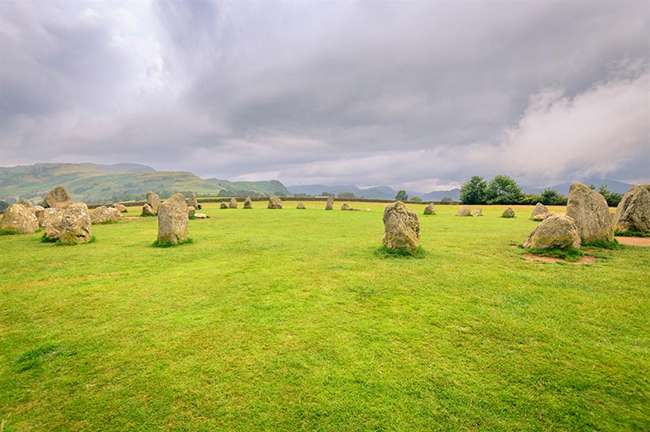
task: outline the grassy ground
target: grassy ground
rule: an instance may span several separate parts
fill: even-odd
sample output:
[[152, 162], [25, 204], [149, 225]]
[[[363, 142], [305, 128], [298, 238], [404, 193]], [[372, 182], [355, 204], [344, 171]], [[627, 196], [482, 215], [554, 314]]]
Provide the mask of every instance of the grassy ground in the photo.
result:
[[[454, 431], [637, 431], [650, 429], [650, 249], [627, 247], [598, 251], [599, 261], [586, 266], [525, 263], [517, 246], [537, 224], [527, 219], [533, 207], [518, 207], [516, 219], [501, 219], [502, 207], [485, 207], [482, 218], [454, 218], [457, 206], [437, 206], [438, 215], [421, 217], [423, 259], [392, 258], [376, 253], [383, 233], [380, 204], [351, 204], [372, 212], [323, 211], [323, 203], [306, 202], [307, 210], [295, 211], [295, 203], [286, 203], [284, 211], [266, 210], [261, 202], [252, 210], [218, 210], [216, 203], [204, 206], [211, 219], [189, 221], [193, 244], [164, 249], [155, 248], [156, 218], [147, 218], [94, 227], [96, 243], [63, 248], [40, 242], [40, 234], [0, 236], [0, 431], [295, 431]], [[410, 206], [421, 214], [424, 206]]]

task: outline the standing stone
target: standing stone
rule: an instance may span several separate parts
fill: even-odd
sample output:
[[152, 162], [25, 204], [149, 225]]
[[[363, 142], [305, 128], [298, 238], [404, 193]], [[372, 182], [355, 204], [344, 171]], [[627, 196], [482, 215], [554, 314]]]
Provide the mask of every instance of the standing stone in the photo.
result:
[[472, 212], [472, 216], [477, 217], [483, 216], [482, 215], [482, 208], [478, 207], [480, 208], [478, 208]]
[[191, 193], [188, 202], [188, 206], [195, 207], [193, 208], [198, 209], [199, 207], [199, 205], [197, 197], [195, 193]]
[[582, 243], [588, 243], [600, 240], [613, 241], [614, 237], [614, 233], [612, 220], [607, 202], [603, 196], [582, 183], [575, 183], [570, 187], [566, 214], [575, 220], [579, 235]]
[[112, 207], [116, 209], [122, 213], [124, 213], [128, 212], [128, 211], [127, 207], [122, 204], [116, 203], [111, 205], [113, 206]]
[[91, 222], [94, 224], [99, 224], [108, 223], [122, 219], [121, 213], [117, 208], [111, 207], [100, 206], [94, 210], [91, 214]]
[[227, 203], [225, 202], [221, 202], [220, 205], [220, 209], [228, 209], [229, 207]]
[[269, 199], [268, 205], [267, 209], [282, 209], [282, 203], [279, 197], [275, 196], [271, 196]]
[[44, 220], [43, 224], [44, 232], [43, 236], [51, 241], [58, 240], [61, 234], [62, 228], [62, 219], [66, 209], [58, 208], [48, 208], [44, 209], [43, 216]]
[[550, 249], [555, 248], [566, 249], [570, 247], [580, 248], [581, 241], [578, 233], [578, 229], [573, 218], [563, 214], [551, 214], [540, 223], [536, 228], [523, 242], [523, 247], [534, 249]]
[[191, 218], [195, 218], [196, 212], [196, 211], [195, 207], [191, 206], [189, 206], [187, 207], [188, 213], [188, 218], [193, 219]]
[[467, 217], [467, 216], [471, 216], [471, 214], [469, 206], [465, 206], [467, 205], [460, 207], [456, 214], [456, 216]]
[[246, 209], [252, 209], [252, 200], [250, 196], [249, 196], [245, 199], [243, 208]]
[[158, 214], [158, 236], [157, 240], [158, 244], [180, 244], [188, 241], [188, 216], [187, 203], [182, 194], [176, 193], [159, 205]]
[[64, 185], [59, 185], [49, 192], [44, 200], [43, 205], [44, 208], [66, 208], [72, 204], [73, 202], [68, 193]]
[[231, 198], [229, 204], [229, 208], [234, 209], [236, 209], [238, 205], [236, 200], [235, 198]]
[[0, 223], [0, 232], [19, 234], [36, 232], [39, 228], [39, 223], [37, 218], [34, 214], [31, 209], [21, 204], [14, 204], [5, 209], [4, 216]]
[[85, 243], [89, 242], [92, 238], [91, 218], [86, 203], [77, 203], [69, 205], [63, 214], [61, 224], [61, 233], [58, 240], [63, 244], [71, 245]]
[[31, 201], [27, 199], [22, 199], [24, 200], [20, 200], [17, 204], [20, 204], [30, 209], [34, 207], [34, 205]]
[[332, 196], [328, 197], [325, 208], [325, 210], [333, 210], [333, 206], [334, 200]]
[[636, 185], [626, 192], [617, 208], [615, 216], [615, 229], [623, 232], [628, 231], [646, 233], [650, 233], [650, 184]]
[[535, 207], [531, 215], [531, 219], [534, 220], [538, 221], [543, 220], [547, 217], [549, 213], [547, 208], [543, 204], [538, 202]]
[[416, 213], [406, 207], [402, 202], [398, 201], [385, 207], [383, 218], [385, 229], [385, 233], [383, 239], [383, 244], [390, 249], [406, 249], [413, 253], [416, 252], [419, 246], [420, 232], [420, 227], [418, 217]]
[[507, 207], [502, 214], [501, 218], [513, 218], [515, 217], [515, 213], [512, 207]]
[[143, 206], [141, 215], [144, 217], [151, 216], [156, 216], [156, 214], [153, 209], [149, 203], [144, 203]]
[[37, 218], [40, 227], [42, 228], [44, 223], [44, 211], [45, 209], [41, 206], [34, 206], [30, 208], [30, 209]]
[[424, 210], [424, 215], [434, 215], [436, 214], [435, 210], [435, 206], [432, 202], [431, 204], [430, 203]]
[[155, 216], [158, 213], [158, 209], [161, 203], [161, 201], [159, 197], [155, 192], [151, 191], [149, 191], [146, 196], [146, 201], [150, 206]]
[[299, 209], [306, 209], [305, 205], [301, 202], [299, 202], [296, 208]]

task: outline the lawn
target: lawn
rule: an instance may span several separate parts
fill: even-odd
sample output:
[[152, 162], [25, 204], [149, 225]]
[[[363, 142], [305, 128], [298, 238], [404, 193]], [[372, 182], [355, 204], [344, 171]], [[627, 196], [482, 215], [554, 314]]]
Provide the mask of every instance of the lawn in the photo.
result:
[[[483, 206], [483, 218], [455, 218], [456, 206], [438, 206], [436, 216], [420, 216], [424, 258], [393, 258], [377, 253], [383, 232], [382, 204], [364, 203], [350, 204], [371, 211], [349, 212], [323, 210], [324, 202], [306, 202], [307, 210], [295, 210], [295, 203], [285, 202], [285, 210], [268, 210], [258, 201], [253, 210], [220, 210], [215, 203], [203, 207], [211, 219], [190, 221], [191, 244], [165, 249], [152, 247], [157, 231], [156, 218], [129, 219], [93, 228], [96, 243], [69, 247], [40, 243], [40, 234], [0, 236], [0, 431], [480, 431], [650, 431], [650, 249], [629, 247], [595, 251], [598, 262], [586, 265], [526, 262], [516, 245], [538, 224], [527, 219], [533, 207], [516, 207], [516, 219], [500, 219], [504, 206]], [[424, 205], [409, 205], [421, 215]]]

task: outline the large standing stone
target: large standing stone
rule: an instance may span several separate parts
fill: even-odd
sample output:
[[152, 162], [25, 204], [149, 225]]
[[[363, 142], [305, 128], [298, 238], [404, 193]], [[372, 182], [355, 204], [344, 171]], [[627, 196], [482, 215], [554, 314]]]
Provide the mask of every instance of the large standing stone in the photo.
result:
[[328, 197], [325, 208], [325, 210], [333, 210], [333, 206], [334, 200], [332, 196]]
[[118, 210], [119, 212], [124, 213], [128, 212], [128, 210], [126, 206], [122, 204], [116, 203], [111, 205], [113, 206], [112, 207]]
[[122, 219], [121, 212], [117, 208], [111, 207], [100, 206], [94, 210], [91, 214], [91, 222], [94, 224], [99, 224], [108, 223]]
[[577, 227], [573, 218], [563, 214], [551, 214], [543, 220], [529, 236], [523, 242], [523, 247], [534, 249], [550, 249], [555, 248], [566, 249], [570, 247], [580, 247], [581, 243]]
[[0, 224], [0, 231], [8, 233], [20, 234], [27, 233], [35, 233], [39, 228], [39, 223], [37, 218], [31, 209], [21, 204], [14, 204], [5, 209], [4, 216]]
[[62, 243], [70, 245], [74, 244], [87, 243], [92, 239], [92, 222], [86, 203], [76, 203], [68, 206], [63, 214], [61, 224], [61, 233], [58, 240]]
[[502, 214], [501, 218], [513, 218], [515, 217], [515, 213], [512, 207], [507, 207]]
[[424, 210], [424, 215], [436, 215], [435, 206], [433, 203], [430, 203]]
[[252, 209], [252, 200], [250, 196], [249, 196], [245, 199], [243, 208], [246, 209]]
[[479, 207], [472, 212], [472, 216], [477, 217], [483, 216], [482, 215], [482, 208]]
[[151, 191], [149, 191], [146, 196], [146, 200], [149, 205], [153, 211], [154, 215], [158, 214], [158, 209], [161, 203], [161, 201], [159, 197], [155, 192]]
[[620, 231], [630, 231], [646, 233], [650, 233], [650, 184], [636, 185], [626, 192], [617, 208], [615, 218], [615, 228]]
[[390, 249], [406, 249], [413, 253], [416, 252], [419, 246], [420, 232], [420, 227], [418, 217], [416, 213], [406, 207], [403, 203], [398, 201], [385, 207], [383, 218], [385, 229], [385, 233], [383, 239], [383, 244]]
[[195, 207], [193, 208], [198, 209], [199, 207], [199, 205], [197, 197], [195, 193], [191, 193], [188, 202], [188, 206]]
[[149, 203], [144, 203], [142, 209], [142, 213], [141, 215], [146, 217], [149, 216], [156, 216], [156, 212], [153, 209]]
[[66, 208], [72, 204], [73, 202], [66, 190], [65, 186], [59, 185], [49, 192], [44, 200], [43, 205], [44, 208]]
[[457, 211], [456, 216], [460, 216], [464, 217], [471, 216], [471, 214], [469, 206], [463, 206]]
[[43, 216], [44, 221], [43, 224], [44, 232], [43, 236], [51, 241], [58, 240], [61, 234], [62, 228], [62, 219], [66, 209], [58, 208], [48, 208], [44, 209]]
[[587, 243], [600, 240], [613, 241], [614, 233], [612, 220], [607, 202], [603, 196], [582, 183], [575, 183], [570, 187], [568, 199], [566, 215], [574, 219], [582, 243]]
[[538, 202], [535, 207], [531, 215], [531, 219], [539, 221], [540, 220], [544, 220], [548, 215], [548, 209], [543, 204]]
[[275, 196], [271, 196], [269, 199], [268, 205], [267, 209], [282, 209], [282, 203], [279, 197]]
[[188, 241], [188, 216], [187, 203], [184, 197], [179, 192], [167, 199], [159, 206], [158, 217], [158, 244], [179, 244]]
[[299, 202], [296, 208], [299, 209], [306, 209], [305, 205], [301, 202]]
[[234, 209], [236, 209], [238, 206], [237, 202], [235, 198], [231, 198], [229, 204], [229, 208]]

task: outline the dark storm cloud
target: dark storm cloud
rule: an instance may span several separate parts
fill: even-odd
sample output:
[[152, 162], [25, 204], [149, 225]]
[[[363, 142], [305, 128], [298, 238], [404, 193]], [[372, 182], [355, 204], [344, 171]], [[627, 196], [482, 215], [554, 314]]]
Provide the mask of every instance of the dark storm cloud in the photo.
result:
[[98, 10], [94, 3], [74, 10], [53, 6], [57, 13], [44, 13], [31, 6], [3, 6], [3, 18], [13, 22], [8, 31], [1, 30], [3, 64], [0, 85], [3, 116], [0, 157], [15, 163], [57, 159], [147, 162], [160, 169], [182, 169], [225, 178], [278, 178], [289, 183], [315, 182], [407, 185], [424, 189], [458, 182], [473, 174], [509, 173], [530, 183], [542, 183], [595, 173], [629, 179], [650, 178], [647, 168], [633, 162], [648, 154], [648, 8], [641, 2], [502, 3], [366, 2], [164, 2], [131, 10], [129, 2]]

